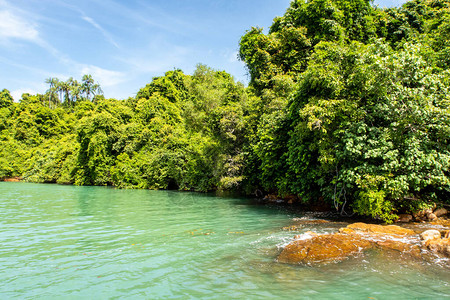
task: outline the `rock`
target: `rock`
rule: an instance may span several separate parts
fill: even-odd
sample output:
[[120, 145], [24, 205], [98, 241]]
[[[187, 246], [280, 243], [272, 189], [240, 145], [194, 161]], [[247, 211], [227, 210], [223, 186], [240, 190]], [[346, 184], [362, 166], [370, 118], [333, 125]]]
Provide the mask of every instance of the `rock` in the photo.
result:
[[419, 221], [422, 220], [426, 219], [428, 214], [434, 213], [432, 209], [424, 209], [426, 210], [419, 211], [413, 214], [413, 217], [417, 220]]
[[450, 238], [446, 238], [442, 239], [432, 239], [425, 241], [425, 245], [429, 250], [438, 254], [441, 254], [445, 256], [450, 257]]
[[441, 238], [441, 234], [438, 230], [432, 229], [428, 230], [427, 230], [421, 233], [420, 236], [424, 241], [427, 241], [433, 239], [439, 239]]
[[448, 214], [448, 210], [444, 208], [438, 208], [440, 209], [436, 209], [433, 213], [437, 216], [435, 217], [440, 217], [445, 215]]
[[416, 245], [395, 240], [385, 240], [383, 241], [377, 241], [375, 242], [377, 246], [383, 250], [391, 250], [399, 252], [403, 254], [408, 254], [413, 256], [417, 258], [420, 257], [420, 252], [421, 254], [420, 247]]
[[294, 225], [283, 227], [283, 230], [292, 231], [299, 230], [304, 225], [313, 225], [329, 223], [330, 221], [319, 219], [298, 219], [294, 220], [296, 221]]
[[308, 231], [304, 233], [299, 235], [295, 235], [294, 238], [295, 239], [306, 239], [316, 236], [320, 235], [319, 234], [311, 231]]
[[413, 220], [413, 216], [409, 214], [400, 214], [399, 217], [396, 222], [400, 222], [405, 223], [411, 222]]
[[432, 222], [429, 223], [432, 225], [438, 225], [446, 227], [450, 227], [450, 219], [448, 219], [438, 218], [438, 219]]
[[371, 247], [373, 243], [354, 235], [350, 235], [337, 233], [335, 234], [330, 234], [318, 235], [306, 240], [297, 240], [287, 245], [280, 254], [277, 260], [282, 263], [298, 264], [302, 263], [307, 264], [324, 264], [334, 262], [341, 261], [366, 249]]
[[340, 232], [344, 233], [348, 233], [357, 232], [374, 234], [395, 235], [403, 236], [408, 235], [414, 235], [415, 233], [413, 230], [394, 225], [389, 225], [385, 226], [372, 224], [360, 223], [349, 224], [345, 229], [339, 229]]
[[427, 213], [427, 218], [428, 220], [433, 221], [437, 219], [437, 216], [433, 213], [429, 213], [428, 215]]
[[19, 177], [14, 177], [10, 178], [6, 178], [2, 181], [9, 182], [20, 182], [21, 180], [21, 178]]

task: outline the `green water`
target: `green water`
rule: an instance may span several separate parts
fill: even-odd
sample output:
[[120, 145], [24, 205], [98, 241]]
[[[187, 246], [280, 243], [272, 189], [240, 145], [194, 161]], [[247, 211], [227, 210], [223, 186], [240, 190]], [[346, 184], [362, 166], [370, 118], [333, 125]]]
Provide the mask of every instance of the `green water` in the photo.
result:
[[[251, 200], [169, 191], [125, 190], [97, 187], [81, 187], [0, 182], [0, 299], [194, 299], [442, 299], [450, 297], [450, 271], [446, 262], [426, 263], [372, 253], [340, 263], [317, 268], [279, 264], [275, 260], [280, 247], [298, 233], [283, 231], [281, 227], [289, 225], [294, 217], [305, 217], [300, 212], [254, 204]], [[322, 232], [333, 231], [340, 225], [324, 224], [302, 228]]]

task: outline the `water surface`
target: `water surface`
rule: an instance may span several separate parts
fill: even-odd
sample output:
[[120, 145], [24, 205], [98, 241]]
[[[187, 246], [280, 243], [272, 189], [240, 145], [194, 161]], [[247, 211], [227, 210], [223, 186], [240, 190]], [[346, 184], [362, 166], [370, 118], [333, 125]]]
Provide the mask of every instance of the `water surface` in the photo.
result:
[[[299, 232], [282, 231], [282, 227], [290, 224], [293, 218], [306, 217], [301, 213], [271, 206], [258, 205], [248, 199], [169, 191], [123, 190], [100, 187], [82, 187], [36, 184], [0, 182], [0, 299], [159, 299], [164, 298], [195, 299], [398, 299], [442, 299], [450, 297], [450, 272], [446, 265], [420, 262], [399, 257], [389, 257], [375, 251], [344, 262], [316, 268], [305, 266], [291, 266], [277, 263], [275, 259], [280, 247]], [[333, 232], [340, 224], [318, 224], [304, 227], [301, 231], [315, 230], [321, 232]]]

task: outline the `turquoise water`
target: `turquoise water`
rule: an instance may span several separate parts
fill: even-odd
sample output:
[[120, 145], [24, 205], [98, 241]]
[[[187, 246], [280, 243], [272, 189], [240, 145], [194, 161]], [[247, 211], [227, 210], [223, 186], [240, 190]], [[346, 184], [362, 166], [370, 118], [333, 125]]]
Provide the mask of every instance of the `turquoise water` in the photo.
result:
[[[321, 267], [291, 266], [277, 263], [275, 259], [280, 247], [299, 232], [282, 231], [282, 227], [290, 225], [294, 217], [306, 217], [298, 212], [255, 204], [251, 200], [172, 191], [122, 190], [100, 187], [82, 187], [0, 182], [0, 299], [197, 299], [442, 299], [450, 297], [450, 269], [444, 264], [425, 263], [398, 257], [391, 257], [375, 252], [339, 263]], [[306, 227], [301, 230], [333, 231], [340, 225], [322, 224]]]

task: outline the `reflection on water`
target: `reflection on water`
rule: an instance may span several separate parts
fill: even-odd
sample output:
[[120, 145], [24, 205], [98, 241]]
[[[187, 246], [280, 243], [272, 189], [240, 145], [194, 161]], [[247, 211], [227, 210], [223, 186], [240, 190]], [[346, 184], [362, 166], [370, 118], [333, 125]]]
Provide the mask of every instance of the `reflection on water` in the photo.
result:
[[[246, 199], [223, 197], [202, 194], [168, 191], [125, 190], [97, 187], [81, 187], [0, 182], [0, 224], [1, 228], [0, 267], [0, 298], [4, 299], [117, 298], [212, 298], [361, 299], [397, 299], [428, 298], [441, 299], [450, 297], [450, 278], [448, 264], [436, 265], [376, 251], [339, 263], [321, 267], [293, 266], [276, 263], [275, 259], [280, 247], [300, 232], [283, 231], [282, 227], [290, 225], [292, 219], [303, 215], [288, 210], [258, 205]], [[300, 231], [332, 232], [342, 225], [329, 223], [304, 226]]]

